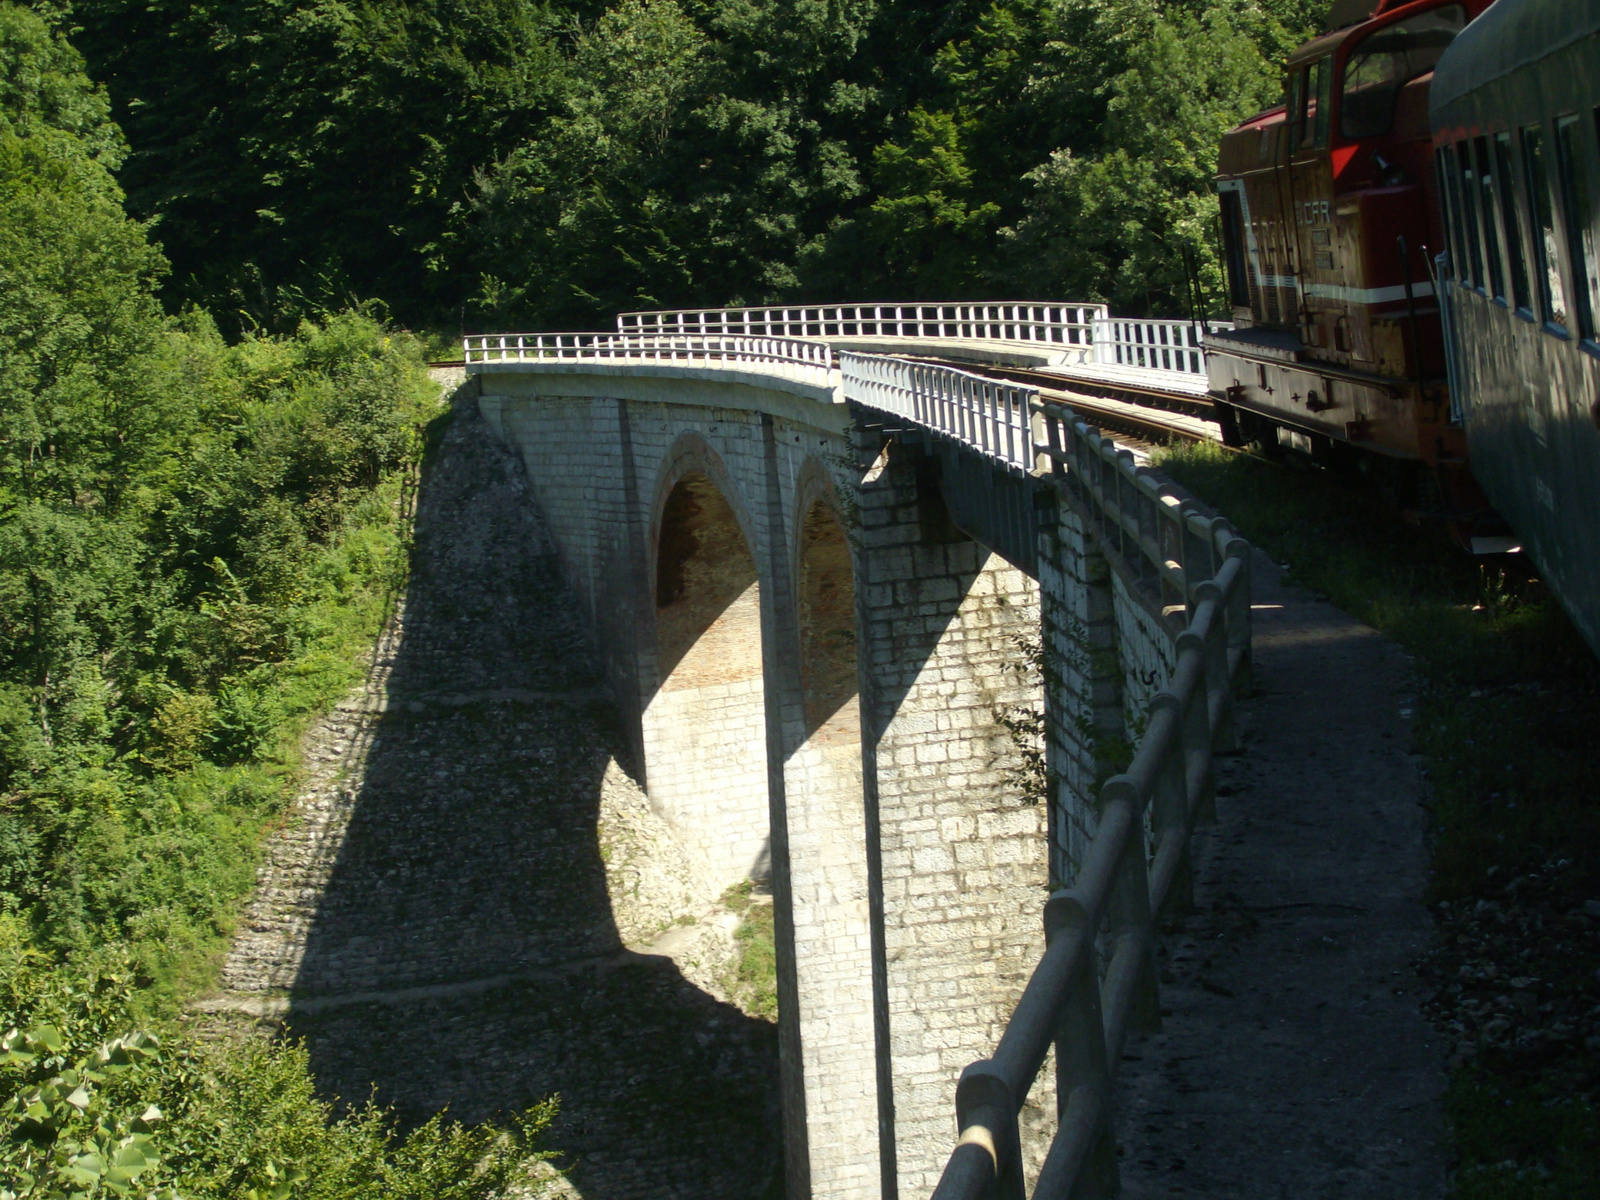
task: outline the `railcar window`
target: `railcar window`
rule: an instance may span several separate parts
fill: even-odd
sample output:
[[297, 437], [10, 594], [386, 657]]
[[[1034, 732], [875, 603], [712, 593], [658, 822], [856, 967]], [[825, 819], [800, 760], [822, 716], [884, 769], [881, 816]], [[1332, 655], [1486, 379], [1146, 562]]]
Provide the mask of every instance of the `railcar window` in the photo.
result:
[[1435, 149], [1435, 178], [1438, 182], [1438, 194], [1443, 220], [1447, 251], [1452, 263], [1459, 258], [1459, 250], [1455, 233], [1455, 213], [1448, 186], [1449, 168], [1445, 148], [1441, 146]]
[[1566, 235], [1573, 287], [1572, 307], [1579, 336], [1590, 339], [1595, 337], [1594, 313], [1600, 304], [1600, 282], [1595, 275], [1600, 263], [1597, 259], [1594, 235], [1594, 195], [1590, 185], [1581, 143], [1583, 127], [1577, 115], [1558, 118], [1556, 122], [1556, 148]]
[[1446, 47], [1467, 23], [1463, 5], [1446, 5], [1370, 33], [1351, 50], [1347, 58], [1342, 82], [1341, 133], [1350, 139], [1386, 135], [1392, 126], [1397, 95], [1403, 85], [1434, 67]]
[[1333, 69], [1333, 56], [1327, 56], [1319, 60], [1313, 74], [1316, 85], [1314, 108], [1308, 115], [1315, 118], [1315, 146], [1319, 148], [1328, 146], [1332, 111]]
[[1456, 147], [1446, 146], [1440, 152], [1440, 178], [1444, 183], [1448, 199], [1447, 209], [1456, 276], [1464, 283], [1470, 284], [1471, 280], [1469, 259], [1465, 237], [1461, 192], [1456, 163]]
[[1490, 294], [1502, 300], [1505, 295], [1504, 277], [1499, 242], [1495, 180], [1490, 161], [1487, 137], [1481, 135], [1472, 140], [1480, 190], [1484, 254]]
[[1500, 200], [1506, 251], [1512, 294], [1510, 298], [1514, 306], [1520, 311], [1531, 313], [1532, 302], [1529, 291], [1522, 236], [1522, 224], [1513, 174], [1511, 139], [1510, 132], [1501, 132], [1495, 135], [1494, 143], [1497, 192]]
[[1455, 146], [1460, 174], [1462, 203], [1461, 222], [1468, 261], [1466, 269], [1478, 290], [1484, 291], [1484, 275], [1479, 233], [1478, 208], [1479, 187], [1470, 140], [1464, 140]]
[[1538, 285], [1542, 302], [1542, 315], [1546, 321], [1564, 335], [1568, 325], [1568, 308], [1560, 270], [1560, 258], [1553, 213], [1552, 196], [1542, 140], [1543, 128], [1538, 125], [1529, 125], [1521, 131], [1522, 147], [1528, 193], [1533, 223], [1534, 275]]
[[1230, 301], [1235, 307], [1250, 307], [1249, 283], [1245, 250], [1245, 240], [1242, 207], [1238, 191], [1230, 188], [1220, 192], [1221, 222]]
[[1302, 149], [1327, 146], [1331, 120], [1332, 56], [1326, 56], [1313, 62], [1303, 71], [1291, 78], [1290, 112], [1296, 126], [1296, 144]]
[[1295, 70], [1289, 77], [1288, 88], [1287, 110], [1290, 127], [1290, 141], [1292, 146], [1299, 146], [1302, 141], [1302, 132], [1305, 127], [1305, 90], [1306, 70], [1302, 68]]

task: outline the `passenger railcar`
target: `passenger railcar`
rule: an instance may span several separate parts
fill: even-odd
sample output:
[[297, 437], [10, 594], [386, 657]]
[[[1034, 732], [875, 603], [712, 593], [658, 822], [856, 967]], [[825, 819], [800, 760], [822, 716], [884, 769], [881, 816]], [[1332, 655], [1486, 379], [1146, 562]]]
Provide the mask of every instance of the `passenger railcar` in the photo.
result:
[[[1489, 5], [1489, 0], [1335, 0], [1325, 34], [1294, 52], [1287, 62], [1286, 102], [1228, 132], [1220, 147], [1219, 181], [1224, 255], [1235, 330], [1207, 336], [1208, 376], [1227, 442], [1289, 447], [1323, 458], [1346, 454], [1383, 471], [1408, 505], [1442, 511], [1473, 535], [1473, 518], [1494, 518], [1466, 471], [1463, 431], [1451, 419], [1440, 316], [1427, 264], [1442, 242], [1430, 143], [1428, 90], [1434, 66], [1456, 36]], [[1505, 548], [1501, 541], [1480, 537], [1479, 549]]]
[[1452, 388], [1474, 474], [1593, 648], [1600, 648], [1600, 336], [1600, 0], [1501, 0], [1455, 40], [1438, 64], [1431, 90], [1430, 111], [1437, 176], [1442, 183], [1449, 251], [1441, 264], [1449, 321]]

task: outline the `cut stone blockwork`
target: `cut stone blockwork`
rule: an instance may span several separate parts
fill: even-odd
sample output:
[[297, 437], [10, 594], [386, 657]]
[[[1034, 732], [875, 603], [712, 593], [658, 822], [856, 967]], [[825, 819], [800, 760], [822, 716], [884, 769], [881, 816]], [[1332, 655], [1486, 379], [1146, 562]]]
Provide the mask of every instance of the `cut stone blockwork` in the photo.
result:
[[410, 1125], [448, 1107], [448, 1118], [478, 1122], [559, 1094], [561, 1110], [548, 1140], [571, 1170], [571, 1193], [593, 1200], [745, 1200], [771, 1186], [781, 1169], [775, 1042], [770, 1026], [725, 1003], [718, 984], [732, 940], [703, 868], [635, 784], [595, 655], [520, 466], [465, 400], [424, 468], [407, 590], [367, 682], [311, 733], [301, 797], [269, 842], [257, 892], [222, 971], [225, 992], [200, 1004], [214, 1022], [233, 1012], [279, 1018], [305, 1043], [321, 1094], [359, 1104], [370, 1095]]
[[[258, 896], [223, 976], [236, 1008], [284, 1006], [326, 1087], [348, 1097], [368, 1093], [416, 1118], [448, 1100], [467, 1119], [559, 1089], [565, 1105], [555, 1142], [579, 1158], [572, 1180], [592, 1197], [748, 1194], [777, 1165], [763, 1115], [770, 1095], [782, 1117], [784, 1191], [794, 1200], [908, 1200], [933, 1189], [952, 1138], [955, 1083], [965, 1065], [992, 1052], [1044, 946], [1040, 912], [1050, 884], [1070, 879], [1097, 822], [1091, 796], [1133, 734], [1173, 658], [1164, 615], [1140, 605], [1059, 493], [1025, 472], [988, 479], [950, 443], [876, 422], [819, 385], [773, 379], [768, 386], [680, 368], [546, 371], [485, 367], [425, 480], [412, 585], [370, 685], [328, 721], [305, 800], [274, 844]], [[717, 1002], [715, 921], [681, 932], [671, 923], [743, 879], [770, 887], [777, 945], [777, 1077], [762, 1088], [763, 1030]], [[1023, 1160], [1035, 1171], [1056, 1119], [1048, 1073], [1023, 1109]], [[622, 949], [658, 937], [679, 962]], [[418, 1048], [402, 1061], [381, 1050], [400, 1041]]]
[[[860, 489], [865, 596], [864, 628], [869, 666], [874, 795], [880, 839], [891, 1089], [900, 1195], [931, 1193], [951, 1143], [951, 1085], [966, 1064], [990, 1052], [1045, 944], [1038, 916], [1048, 879], [1045, 846], [1046, 805], [1019, 788], [1019, 748], [1003, 718], [1038, 711], [1043, 701], [1036, 658], [1040, 605], [1038, 584], [953, 526], [937, 486], [937, 465], [909, 444], [885, 446], [882, 471]], [[1048, 1109], [1050, 1095], [1036, 1095], [1034, 1104]]]
[[[788, 1187], [790, 1195], [873, 1196], [881, 1194], [878, 1031], [874, 1017], [872, 907], [853, 687], [854, 621], [842, 626], [837, 614], [854, 609], [853, 573], [842, 532], [850, 451], [845, 408], [707, 379], [672, 387], [662, 378], [608, 383], [623, 396], [583, 394], [598, 380], [509, 374], [485, 378], [483, 410], [525, 462], [573, 588], [587, 603], [630, 740], [641, 746], [644, 778], [653, 806], [721, 871], [770, 876], [778, 946], [779, 1029]], [[750, 855], [758, 807], [765, 806], [767, 855]]]

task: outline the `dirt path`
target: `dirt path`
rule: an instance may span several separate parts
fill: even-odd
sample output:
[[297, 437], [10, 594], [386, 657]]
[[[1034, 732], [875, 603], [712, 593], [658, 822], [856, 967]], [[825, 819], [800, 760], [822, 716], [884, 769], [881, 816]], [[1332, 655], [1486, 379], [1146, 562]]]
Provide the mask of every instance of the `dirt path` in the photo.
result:
[[1281, 583], [1279, 570], [1258, 553], [1255, 560], [1255, 695], [1245, 714], [1246, 753], [1221, 761], [1217, 825], [1196, 835], [1196, 912], [1166, 926], [1161, 949], [1163, 1030], [1129, 1045], [1118, 1084], [1122, 1175], [1126, 1200], [1199, 1195], [1241, 1200], [1429, 1200], [1443, 1192], [1443, 1048], [1419, 1012], [1413, 964], [1432, 930], [1421, 901], [1427, 865], [1422, 785], [1410, 753], [1410, 664], [1397, 647], [1335, 608]]

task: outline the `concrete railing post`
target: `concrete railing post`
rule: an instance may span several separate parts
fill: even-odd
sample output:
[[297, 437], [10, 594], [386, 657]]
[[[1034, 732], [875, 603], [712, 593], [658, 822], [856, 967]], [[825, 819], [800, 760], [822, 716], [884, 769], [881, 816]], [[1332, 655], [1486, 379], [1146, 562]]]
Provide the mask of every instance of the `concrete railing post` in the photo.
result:
[[961, 1143], [981, 1145], [987, 1151], [993, 1163], [994, 1176], [988, 1195], [991, 1200], [1025, 1200], [1026, 1192], [1022, 1169], [1017, 1113], [1019, 1106], [1008, 1082], [992, 1062], [984, 1060], [964, 1068], [957, 1086], [956, 1104]]
[[[1155, 957], [1154, 924], [1150, 904], [1148, 860], [1143, 822], [1138, 823], [1124, 851], [1110, 899], [1107, 934], [1112, 950], [1112, 963], [1107, 979], [1105, 1038], [1108, 1056], [1119, 1055], [1128, 1026], [1147, 1033], [1160, 1028], [1158, 982]], [[1102, 803], [1124, 800], [1142, 814], [1143, 804], [1132, 779], [1121, 775], [1109, 781], [1101, 790]]]
[[1172, 742], [1173, 749], [1163, 755], [1153, 785], [1151, 801], [1152, 849], [1157, 857], [1162, 857], [1170, 846], [1177, 846], [1178, 863], [1163, 901], [1162, 914], [1188, 911], [1193, 905], [1193, 877], [1187, 846], [1189, 833], [1188, 806], [1185, 785], [1185, 764], [1181, 736], [1183, 713], [1179, 699], [1169, 691], [1160, 691], [1152, 698], [1149, 705], [1149, 728], [1169, 720], [1178, 735]]
[[1211, 605], [1211, 617], [1202, 630], [1205, 658], [1205, 687], [1213, 746], [1220, 749], [1235, 749], [1231, 716], [1232, 684], [1229, 671], [1226, 620], [1223, 592], [1213, 580], [1207, 580], [1195, 587], [1196, 606]]
[[1100, 990], [1093, 950], [1095, 934], [1084, 906], [1072, 892], [1058, 892], [1045, 908], [1047, 944], [1063, 937], [1082, 938], [1089, 952], [1077, 956], [1077, 968], [1065, 987], [1055, 1032], [1058, 1119], [1060, 1130], [1035, 1189], [1035, 1200], [1111, 1200], [1121, 1191], [1114, 1142], [1108, 1121], [1110, 1082]]
[[1212, 824], [1216, 819], [1211, 763], [1213, 745], [1208, 693], [1204, 680], [1205, 644], [1200, 634], [1187, 628], [1176, 640], [1179, 673], [1184, 670], [1186, 657], [1198, 660], [1201, 682], [1184, 699], [1181, 728], [1185, 774], [1186, 802], [1197, 823]]

